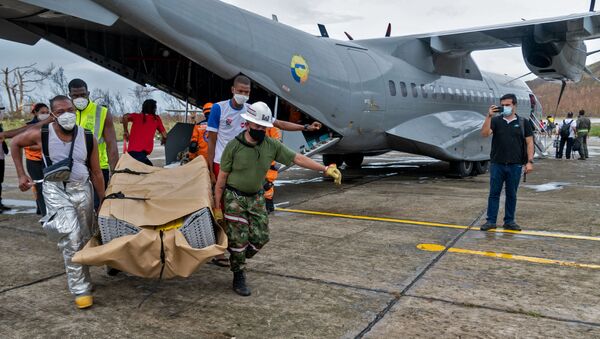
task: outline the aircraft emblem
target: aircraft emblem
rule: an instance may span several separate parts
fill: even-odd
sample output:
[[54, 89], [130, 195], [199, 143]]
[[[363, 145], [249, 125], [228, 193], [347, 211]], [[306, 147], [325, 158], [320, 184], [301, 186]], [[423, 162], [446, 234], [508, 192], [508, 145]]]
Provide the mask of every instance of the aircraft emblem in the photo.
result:
[[302, 56], [298, 55], [293, 55], [291, 62], [291, 74], [294, 80], [300, 84], [304, 84], [308, 79], [309, 72], [309, 68], [307, 62]]

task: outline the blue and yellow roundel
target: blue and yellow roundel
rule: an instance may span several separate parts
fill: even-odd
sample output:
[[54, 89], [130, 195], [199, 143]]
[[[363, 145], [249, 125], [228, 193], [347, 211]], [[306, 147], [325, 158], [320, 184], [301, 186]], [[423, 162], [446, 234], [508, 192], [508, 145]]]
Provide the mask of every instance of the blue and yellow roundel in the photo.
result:
[[304, 84], [308, 79], [309, 73], [309, 69], [308, 65], [306, 61], [302, 56], [298, 55], [293, 55], [291, 62], [291, 74], [294, 80], [300, 84]]

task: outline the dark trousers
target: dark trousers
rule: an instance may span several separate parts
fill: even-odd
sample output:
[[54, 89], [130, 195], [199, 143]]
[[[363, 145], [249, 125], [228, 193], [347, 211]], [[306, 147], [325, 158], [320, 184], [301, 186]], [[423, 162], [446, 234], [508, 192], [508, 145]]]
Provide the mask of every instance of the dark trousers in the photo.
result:
[[[104, 178], [105, 190], [108, 186], [108, 182], [110, 177], [110, 173], [109, 169], [102, 169], [102, 173]], [[99, 203], [99, 199], [95, 191], [94, 192], [94, 208], [97, 212], [98, 210], [100, 205]]]
[[515, 217], [517, 198], [517, 192], [521, 176], [522, 169], [522, 165], [518, 164], [506, 164], [490, 163], [490, 191], [488, 201], [487, 216], [487, 220], [489, 223], [496, 224], [499, 207], [500, 197], [503, 185], [505, 189], [505, 209], [504, 224], [511, 224], [515, 222]]
[[572, 149], [574, 142], [574, 138], [561, 138], [560, 141], [559, 147], [557, 151], [556, 158], [562, 158], [562, 156], [565, 144], [566, 144], [566, 154], [565, 152], [566, 159], [570, 159], [571, 157]]
[[[44, 165], [42, 160], [34, 160], [26, 159], [26, 167], [30, 177], [35, 181], [42, 180], [43, 178], [43, 171]], [[46, 208], [43, 196], [43, 186], [41, 182], [35, 183], [36, 195], [36, 202], [38, 213], [45, 217], [46, 214]]]
[[146, 152], [142, 151], [129, 151], [128, 154], [132, 156], [135, 159], [141, 162], [150, 166], [153, 166], [152, 162], [148, 159], [148, 155]]
[[577, 138], [579, 142], [580, 146], [578, 151], [579, 153], [580, 158], [589, 158], [589, 155], [587, 145], [587, 133], [578, 133], [578, 137]]

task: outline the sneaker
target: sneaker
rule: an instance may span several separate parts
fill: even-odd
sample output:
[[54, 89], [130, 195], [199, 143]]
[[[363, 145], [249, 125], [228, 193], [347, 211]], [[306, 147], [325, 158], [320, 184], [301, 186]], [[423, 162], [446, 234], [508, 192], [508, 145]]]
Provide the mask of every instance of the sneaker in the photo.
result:
[[496, 229], [496, 224], [490, 223], [491, 222], [487, 222], [481, 226], [480, 229], [482, 231], [487, 231], [491, 229]]
[[505, 230], [520, 231], [522, 230], [520, 226], [518, 224], [514, 223], [509, 223], [511, 224], [504, 224], [503, 227]]
[[93, 304], [93, 297], [90, 295], [80, 295], [75, 298], [75, 303], [77, 308], [82, 309], [88, 308], [92, 306]]
[[233, 285], [233, 289], [238, 295], [243, 296], [249, 296], [251, 295], [251, 291], [247, 286], [245, 280], [245, 272], [243, 271], [237, 271], [239, 272], [234, 272]]

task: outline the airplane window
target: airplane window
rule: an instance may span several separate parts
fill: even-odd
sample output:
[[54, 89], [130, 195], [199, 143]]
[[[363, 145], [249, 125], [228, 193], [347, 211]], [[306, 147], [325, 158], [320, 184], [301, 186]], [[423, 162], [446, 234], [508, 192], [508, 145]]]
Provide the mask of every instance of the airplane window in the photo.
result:
[[448, 98], [451, 100], [455, 99], [454, 98], [454, 93], [452, 89], [450, 88], [448, 88]]
[[441, 97], [442, 99], [446, 99], [446, 94], [443, 87], [440, 86], [439, 90], [440, 88]]
[[417, 87], [415, 83], [411, 83], [411, 89], [413, 97], [418, 97]]
[[427, 90], [424, 84], [421, 84], [421, 88], [422, 96], [423, 98], [427, 98], [428, 96]]
[[438, 92], [436, 88], [436, 86], [432, 85], [430, 85], [430, 89], [432, 94], [432, 98], [435, 99], [437, 99], [437, 92]]
[[455, 96], [457, 101], [459, 101], [464, 98], [462, 98], [462, 93], [460, 89], [455, 89]]
[[477, 91], [477, 100], [478, 102], [482, 102], [482, 97], [481, 92]]
[[464, 100], [468, 102], [469, 100], [469, 95], [467, 91], [468, 90], [463, 89], [464, 99]]
[[400, 86], [401, 92], [403, 97], [407, 97], [408, 94], [407, 89], [405, 82], [400, 82]]
[[396, 96], [397, 92], [396, 94], [396, 87], [394, 81], [390, 80], [389, 81], [389, 85], [390, 95], [392, 96]]
[[476, 102], [477, 98], [476, 99], [475, 94], [473, 90], [471, 90], [470, 93], [470, 95], [472, 102]]

